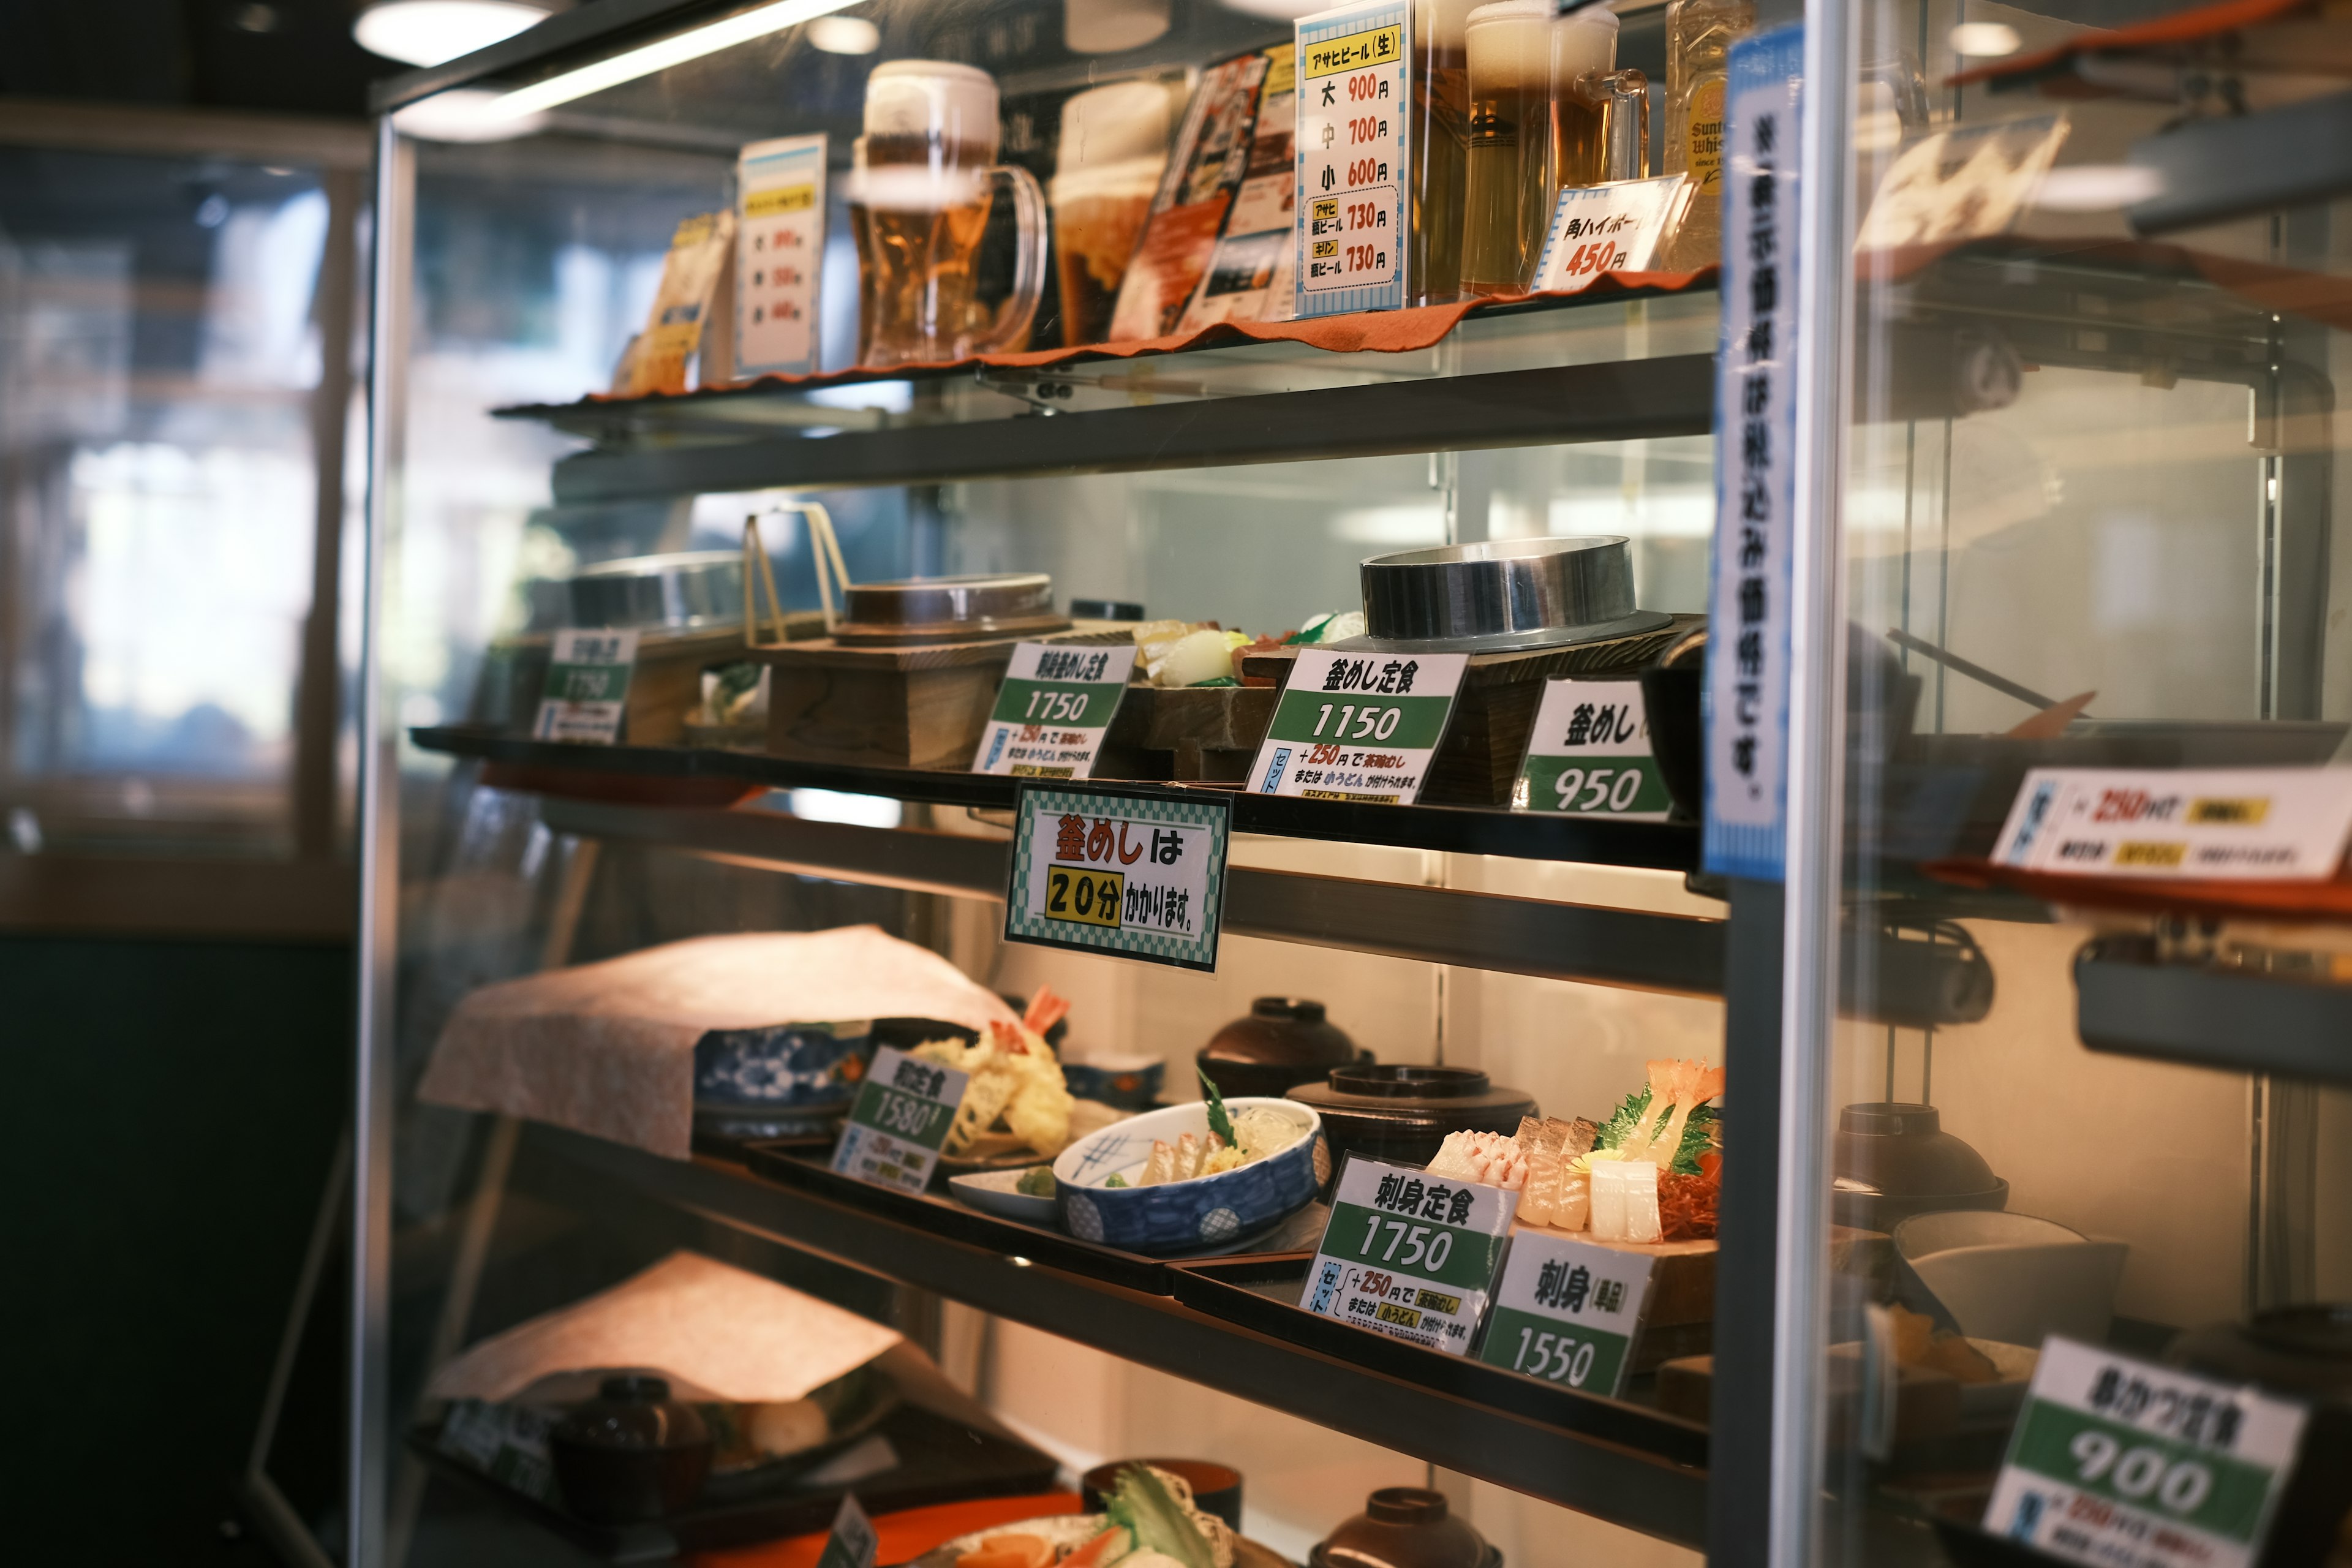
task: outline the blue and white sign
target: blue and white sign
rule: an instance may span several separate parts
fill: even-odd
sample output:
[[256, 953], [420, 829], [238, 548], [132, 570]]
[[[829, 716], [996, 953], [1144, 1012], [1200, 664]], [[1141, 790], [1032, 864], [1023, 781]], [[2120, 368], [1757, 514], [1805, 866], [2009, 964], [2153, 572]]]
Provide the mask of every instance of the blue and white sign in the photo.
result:
[[1727, 109], [1720, 327], [1716, 416], [1717, 521], [1709, 609], [1711, 632], [1706, 689], [1706, 869], [1725, 875], [1777, 881], [1784, 871], [1794, 503], [1796, 320], [1802, 27], [1792, 25], [1739, 40], [1730, 52]]
[[1406, 296], [1404, 257], [1408, 223], [1412, 8], [1402, 0], [1376, 0], [1300, 16], [1296, 23], [1297, 315], [1301, 318], [1402, 307]]

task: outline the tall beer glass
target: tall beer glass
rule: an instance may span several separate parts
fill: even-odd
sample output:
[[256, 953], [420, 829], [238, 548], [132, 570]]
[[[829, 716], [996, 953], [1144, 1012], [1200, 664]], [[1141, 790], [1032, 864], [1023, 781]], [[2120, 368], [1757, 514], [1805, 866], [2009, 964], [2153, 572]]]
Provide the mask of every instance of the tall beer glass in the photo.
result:
[[1102, 342], [1108, 332], [1123, 275], [1134, 253], [1166, 165], [1173, 108], [1168, 89], [1155, 81], [1119, 82], [1077, 93], [1065, 102], [1051, 198], [1064, 344], [1074, 345]]
[[[1020, 168], [994, 164], [999, 144], [998, 92], [992, 78], [974, 68], [949, 62], [898, 59], [877, 67], [867, 80], [862, 169], [853, 168], [853, 226], [860, 241], [861, 301], [871, 303], [872, 324], [860, 326], [866, 363], [876, 365], [948, 360], [1019, 347], [1024, 342], [1041, 297], [1045, 269], [1045, 210], [1034, 178]], [[976, 298], [977, 262], [997, 179], [1013, 187], [1018, 250], [1012, 293], [992, 309]]]
[[1552, 155], [1551, 189], [1595, 184], [1606, 178], [1607, 117], [1612, 99], [1602, 80], [1613, 71], [1619, 26], [1617, 15], [1596, 4], [1556, 17], [1550, 31], [1550, 71]]
[[1466, 18], [1482, 0], [1414, 0], [1410, 142], [1408, 242], [1405, 254], [1407, 299], [1413, 305], [1453, 301], [1460, 293], [1462, 216], [1469, 124], [1466, 53]]
[[1472, 11], [1466, 24], [1466, 50], [1471, 114], [1465, 175], [1462, 275], [1465, 292], [1508, 295], [1525, 289], [1538, 260], [1555, 188], [1550, 182], [1550, 0], [1499, 0]]

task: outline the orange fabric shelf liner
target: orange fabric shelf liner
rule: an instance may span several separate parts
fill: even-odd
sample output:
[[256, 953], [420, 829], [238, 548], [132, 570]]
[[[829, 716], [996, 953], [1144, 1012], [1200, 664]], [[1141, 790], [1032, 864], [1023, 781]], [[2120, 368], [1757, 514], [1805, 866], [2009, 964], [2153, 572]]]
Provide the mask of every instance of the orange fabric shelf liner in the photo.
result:
[[[1636, 292], [1678, 292], [1714, 279], [1718, 268], [1709, 267], [1694, 271], [1606, 273], [1575, 294], [1542, 293], [1488, 298], [1433, 306], [1279, 321], [1229, 321], [1212, 324], [1190, 333], [1115, 342], [975, 356], [961, 359], [796, 375], [772, 374], [698, 392], [735, 392], [763, 386], [789, 389], [821, 387], [847, 380], [909, 371], [939, 371], [971, 367], [1033, 369], [1081, 360], [1118, 359], [1252, 342], [1295, 342], [1334, 353], [1407, 353], [1433, 345], [1475, 310], [1538, 299], [1599, 297]], [[653, 394], [635, 400], [592, 394], [586, 402], [649, 402], [663, 396], [695, 396], [689, 394]]]
[[[884, 1566], [905, 1563], [945, 1542], [969, 1532], [1037, 1518], [1081, 1512], [1082, 1498], [1076, 1493], [1055, 1493], [978, 1500], [915, 1509], [874, 1517], [878, 1542], [877, 1563]], [[739, 1548], [688, 1554], [685, 1561], [694, 1568], [815, 1568], [829, 1535], [822, 1531]]]
[[2264, 881], [2102, 877], [2030, 871], [1974, 858], [1959, 858], [1924, 862], [1920, 871], [1935, 879], [1974, 889], [2002, 888], [2052, 903], [2150, 914], [2172, 913], [2296, 923], [2352, 921], [2352, 881]]
[[2112, 53], [2162, 48], [2204, 41], [2316, 6], [2314, 0], [2223, 0], [2217, 4], [2176, 12], [2121, 28], [2092, 28], [2054, 47], [2031, 54], [2014, 56], [1947, 77], [1945, 86], [1962, 86], [2042, 72], [2085, 53]]

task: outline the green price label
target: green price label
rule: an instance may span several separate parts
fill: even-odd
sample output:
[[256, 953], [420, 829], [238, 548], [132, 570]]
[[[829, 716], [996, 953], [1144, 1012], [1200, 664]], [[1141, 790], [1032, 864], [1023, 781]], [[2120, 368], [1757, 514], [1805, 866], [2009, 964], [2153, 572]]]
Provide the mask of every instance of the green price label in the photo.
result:
[[941, 1146], [953, 1120], [954, 1109], [933, 1100], [919, 1099], [870, 1080], [863, 1085], [850, 1112], [852, 1121], [933, 1151]]
[[1126, 690], [1124, 683], [1072, 685], [1008, 678], [1001, 686], [991, 721], [1013, 724], [1097, 729], [1108, 726], [1113, 711]]
[[832, 1170], [872, 1184], [919, 1194], [927, 1186], [969, 1084], [969, 1075], [886, 1047], [878, 1050], [853, 1104], [834, 1153]]
[[1672, 799], [1653, 757], [1546, 756], [1530, 754], [1526, 765], [1527, 808], [1530, 811], [1601, 815], [1662, 815], [1672, 807]]
[[2082, 1491], [2251, 1546], [2263, 1520], [2275, 1473], [2267, 1468], [2039, 1398], [2029, 1402], [2012, 1439], [2011, 1464], [2066, 1483]]
[[1388, 697], [1367, 693], [1335, 693], [1293, 689], [1285, 691], [1268, 732], [1271, 740], [1313, 744], [1391, 747], [1405, 751], [1434, 749], [1442, 738], [1452, 700], [1450, 696]]
[[1334, 1205], [1322, 1249], [1327, 1256], [1345, 1258], [1418, 1280], [1483, 1291], [1492, 1280], [1504, 1247], [1504, 1237], [1340, 1202]]
[[1626, 1336], [1570, 1327], [1559, 1320], [1498, 1304], [1492, 1309], [1478, 1360], [1567, 1387], [1605, 1394], [1614, 1394], [1631, 1342]]

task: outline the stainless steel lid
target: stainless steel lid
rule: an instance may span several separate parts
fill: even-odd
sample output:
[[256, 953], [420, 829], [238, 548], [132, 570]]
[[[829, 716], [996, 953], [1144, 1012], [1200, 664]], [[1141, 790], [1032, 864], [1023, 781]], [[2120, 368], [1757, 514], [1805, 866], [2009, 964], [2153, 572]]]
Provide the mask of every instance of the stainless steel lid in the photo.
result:
[[1498, 651], [1548, 647], [1636, 633], [1667, 624], [1667, 615], [1636, 610], [1629, 541], [1620, 536], [1508, 540], [1402, 552], [1365, 559], [1360, 568], [1368, 636], [1347, 646], [1397, 651]]
[[843, 644], [873, 646], [986, 638], [1067, 629], [1070, 620], [1054, 611], [1051, 577], [1044, 574], [1002, 574], [911, 579], [854, 584], [846, 592], [843, 616], [834, 634]]
[[741, 556], [735, 551], [670, 552], [617, 559], [582, 569], [563, 584], [572, 626], [613, 628], [679, 628], [740, 622], [743, 609]]

